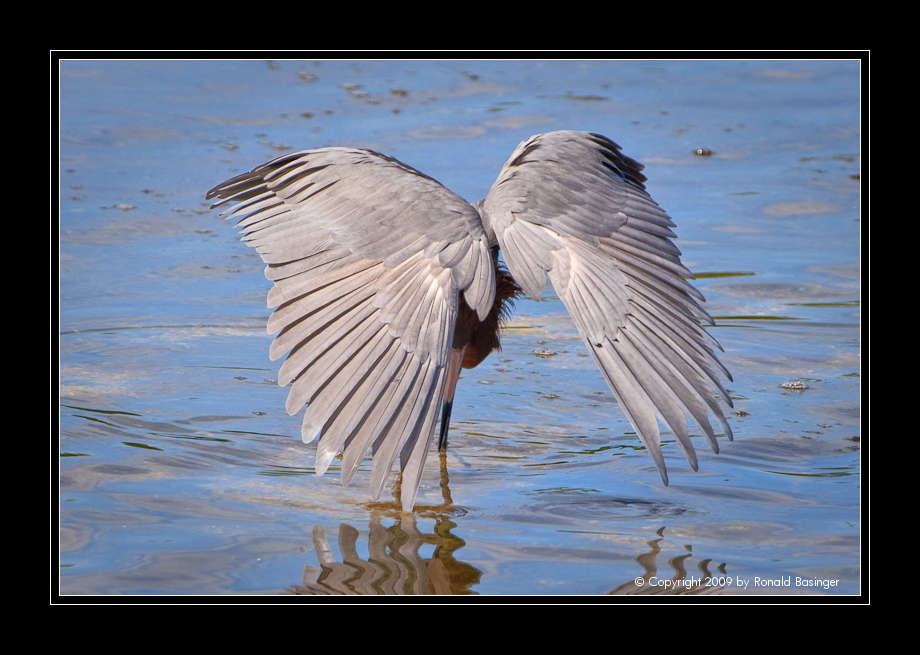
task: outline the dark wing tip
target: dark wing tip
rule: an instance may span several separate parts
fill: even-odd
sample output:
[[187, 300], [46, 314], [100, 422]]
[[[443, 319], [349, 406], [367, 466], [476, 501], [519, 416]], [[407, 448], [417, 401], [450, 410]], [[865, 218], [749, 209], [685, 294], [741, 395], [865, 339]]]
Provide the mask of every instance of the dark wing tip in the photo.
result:
[[532, 139], [524, 148], [520, 154], [512, 161], [508, 165], [509, 168], [519, 166], [526, 161], [527, 156], [539, 147], [539, 143], [535, 143]]
[[285, 154], [278, 157], [249, 171], [237, 175], [215, 186], [206, 193], [205, 199], [218, 198], [225, 199], [230, 197], [242, 190], [268, 179], [277, 171], [289, 163], [303, 156], [303, 150]]
[[252, 177], [252, 171], [243, 173], [224, 181], [210, 189], [205, 195], [205, 199], [219, 198], [223, 198], [229, 195], [227, 191], [239, 183], [247, 180]]
[[640, 172], [645, 168], [642, 164], [622, 153], [620, 146], [608, 138], [598, 133], [589, 133], [590, 140], [600, 147], [600, 152], [607, 160], [604, 165], [617, 173], [627, 181], [643, 189], [647, 178]]

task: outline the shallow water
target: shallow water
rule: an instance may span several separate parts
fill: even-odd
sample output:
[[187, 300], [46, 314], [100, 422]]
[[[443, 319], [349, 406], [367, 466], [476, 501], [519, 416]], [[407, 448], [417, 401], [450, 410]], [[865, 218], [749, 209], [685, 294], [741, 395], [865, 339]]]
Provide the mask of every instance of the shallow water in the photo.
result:
[[[304, 62], [65, 61], [60, 74], [60, 590], [62, 594], [857, 594], [861, 592], [860, 265], [860, 65], [845, 61], [686, 62], [342, 61]], [[718, 456], [695, 434], [701, 471], [691, 472], [671, 435], [664, 435], [671, 485], [665, 488], [554, 295], [520, 302], [503, 335], [503, 351], [463, 376], [454, 408], [447, 461], [431, 453], [414, 514], [400, 514], [391, 496], [369, 499], [367, 465], [343, 488], [335, 464], [323, 478], [313, 474], [314, 447], [300, 443], [300, 416], [287, 417], [265, 331], [267, 282], [259, 259], [208, 206], [202, 195], [216, 183], [291, 149], [347, 144], [372, 147], [413, 165], [471, 201], [482, 197], [517, 142], [553, 128], [603, 132], [645, 165], [649, 192], [674, 217], [685, 262], [695, 272], [731, 373], [733, 443], [721, 438]]]

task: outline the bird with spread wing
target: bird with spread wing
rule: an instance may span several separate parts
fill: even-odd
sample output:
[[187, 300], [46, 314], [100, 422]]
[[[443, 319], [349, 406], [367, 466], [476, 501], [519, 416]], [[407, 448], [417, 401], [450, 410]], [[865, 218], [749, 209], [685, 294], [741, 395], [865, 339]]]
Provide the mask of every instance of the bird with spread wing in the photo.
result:
[[[498, 329], [514, 298], [523, 293], [538, 299], [549, 278], [622, 409], [668, 484], [658, 420], [676, 437], [694, 471], [699, 468], [686, 423], [692, 417], [718, 453], [717, 435], [708, 418], [714, 416], [723, 435], [733, 438], [721, 406], [732, 404], [716, 373], [732, 378], [713, 352], [721, 348], [700, 323], [712, 323], [672, 240], [674, 223], [646, 192], [642, 167], [606, 137], [591, 132], [559, 131], [535, 135], [516, 147], [484, 199], [472, 205], [426, 175], [397, 160], [368, 149], [330, 147], [290, 153], [221, 183], [206, 193], [216, 206], [232, 203], [224, 215], [236, 219], [242, 240], [260, 255], [273, 286], [268, 295], [271, 359], [287, 356], [278, 374], [279, 385], [291, 385], [285, 409], [293, 415], [305, 407], [301, 436], [307, 444], [318, 437], [315, 469], [321, 475], [340, 453], [342, 482], [351, 480], [367, 451], [372, 450], [371, 493], [378, 497], [398, 455], [402, 477], [399, 497], [404, 510], [412, 509], [440, 416], [439, 448], [446, 448], [452, 402], [461, 368], [472, 368], [499, 346]], [[499, 264], [499, 249], [508, 270]]]

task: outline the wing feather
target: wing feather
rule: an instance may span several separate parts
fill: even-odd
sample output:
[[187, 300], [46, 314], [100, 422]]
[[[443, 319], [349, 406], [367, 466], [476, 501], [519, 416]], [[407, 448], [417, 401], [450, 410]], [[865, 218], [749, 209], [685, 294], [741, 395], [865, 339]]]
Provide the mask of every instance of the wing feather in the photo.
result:
[[347, 484], [357, 470], [363, 457], [382, 428], [381, 419], [386, 418], [385, 412], [389, 406], [397, 387], [390, 382], [395, 379], [400, 379], [408, 364], [408, 355], [403, 349], [396, 347], [389, 350], [386, 358], [379, 367], [377, 375], [368, 377], [362, 392], [355, 395], [361, 403], [351, 411], [346, 411], [336, 420], [343, 439], [344, 447], [341, 475], [343, 483]]
[[400, 435], [398, 439], [378, 437], [373, 446], [373, 464], [371, 482], [371, 489], [374, 496], [379, 496], [386, 478], [398, 454], [406, 443], [417, 439], [419, 435], [418, 427], [424, 415], [435, 382], [434, 373], [438, 367], [429, 360], [425, 362], [415, 360], [410, 370], [411, 378], [405, 377], [411, 382], [403, 393], [396, 392], [401, 406], [392, 423], [394, 433]]
[[333, 374], [328, 375], [322, 382], [321, 387], [312, 397], [309, 405], [305, 411], [302, 426], [302, 433], [305, 439], [311, 439], [310, 435], [322, 435], [317, 448], [316, 466], [320, 474], [324, 472], [334, 456], [339, 453], [347, 435], [329, 431], [326, 426], [336, 414], [346, 408], [393, 342], [385, 330], [377, 328], [376, 332], [369, 332], [370, 336], [365, 335], [366, 340], [334, 364], [338, 366]]
[[407, 439], [404, 443], [400, 453], [400, 465], [403, 472], [400, 491], [401, 503], [404, 507], [410, 506], [416, 497], [421, 480], [421, 473], [426, 456], [430, 448], [444, 393], [444, 383], [447, 373], [446, 368], [442, 367], [437, 369], [431, 369], [435, 379], [431, 384], [427, 385], [428, 392], [423, 404], [419, 410], [420, 417], [413, 434], [418, 436], [413, 439]]
[[[342, 366], [369, 340], [381, 330], [386, 330], [373, 318], [374, 309], [364, 304], [363, 310], [347, 317], [347, 320], [331, 324], [327, 330], [319, 337], [319, 345], [313, 348], [308, 347], [313, 344], [302, 345], [287, 358], [279, 373], [279, 381], [284, 380], [284, 384], [291, 384], [286, 407], [289, 414], [297, 413], [307, 403], [312, 403], [313, 397], [330, 379], [338, 374]], [[304, 431], [303, 435], [305, 442], [312, 441], [316, 434]]]
[[709, 345], [721, 348], [699, 323], [713, 321], [700, 304], [705, 299], [687, 279], [693, 276], [680, 261], [680, 250], [672, 243], [674, 222], [645, 191], [641, 165], [621, 153], [618, 145], [598, 134], [566, 131], [537, 135], [521, 143], [509, 158], [485, 199], [478, 204], [486, 231], [495, 235], [511, 273], [529, 295], [538, 296], [548, 276], [625, 413], [654, 460], [665, 485], [668, 479], [660, 444], [659, 419], [676, 438], [694, 471], [699, 467], [687, 427], [687, 417], [699, 424], [716, 453], [719, 447], [708, 417], [716, 417], [728, 439], [733, 438], [719, 401], [732, 405], [713, 368], [732, 379]]
[[434, 180], [393, 159], [365, 149], [325, 148], [287, 154], [216, 186], [206, 195], [228, 208], [223, 215], [236, 221], [243, 241], [255, 249], [266, 264], [265, 276], [274, 283], [267, 300], [274, 309], [266, 327], [275, 337], [269, 352], [272, 359], [287, 355], [278, 373], [279, 385], [291, 384], [285, 408], [293, 414], [305, 407], [301, 436], [306, 443], [318, 437], [316, 471], [323, 474], [340, 451], [343, 455], [342, 480], [350, 480], [368, 449], [373, 450], [372, 490], [377, 497], [398, 454], [404, 479], [401, 499], [406, 510], [413, 506], [441, 402], [445, 372], [461, 292], [471, 308], [484, 317], [491, 308], [495, 291], [494, 267], [489, 243], [476, 210]]

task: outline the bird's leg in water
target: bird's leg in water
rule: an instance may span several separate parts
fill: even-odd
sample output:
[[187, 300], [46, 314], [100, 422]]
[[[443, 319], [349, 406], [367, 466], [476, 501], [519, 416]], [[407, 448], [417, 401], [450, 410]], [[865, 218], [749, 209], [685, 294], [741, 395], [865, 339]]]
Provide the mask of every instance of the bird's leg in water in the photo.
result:
[[394, 502], [398, 507], [401, 503], [402, 472], [400, 470], [397, 474], [396, 480], [393, 486], [392, 491]]
[[[440, 486], [442, 497], [444, 507], [451, 507], [453, 503], [449, 487], [449, 474], [447, 462], [446, 443], [445, 447], [439, 451], [440, 473]], [[400, 503], [402, 479], [402, 472], [398, 472], [397, 477], [392, 490], [394, 501], [397, 505]]]

